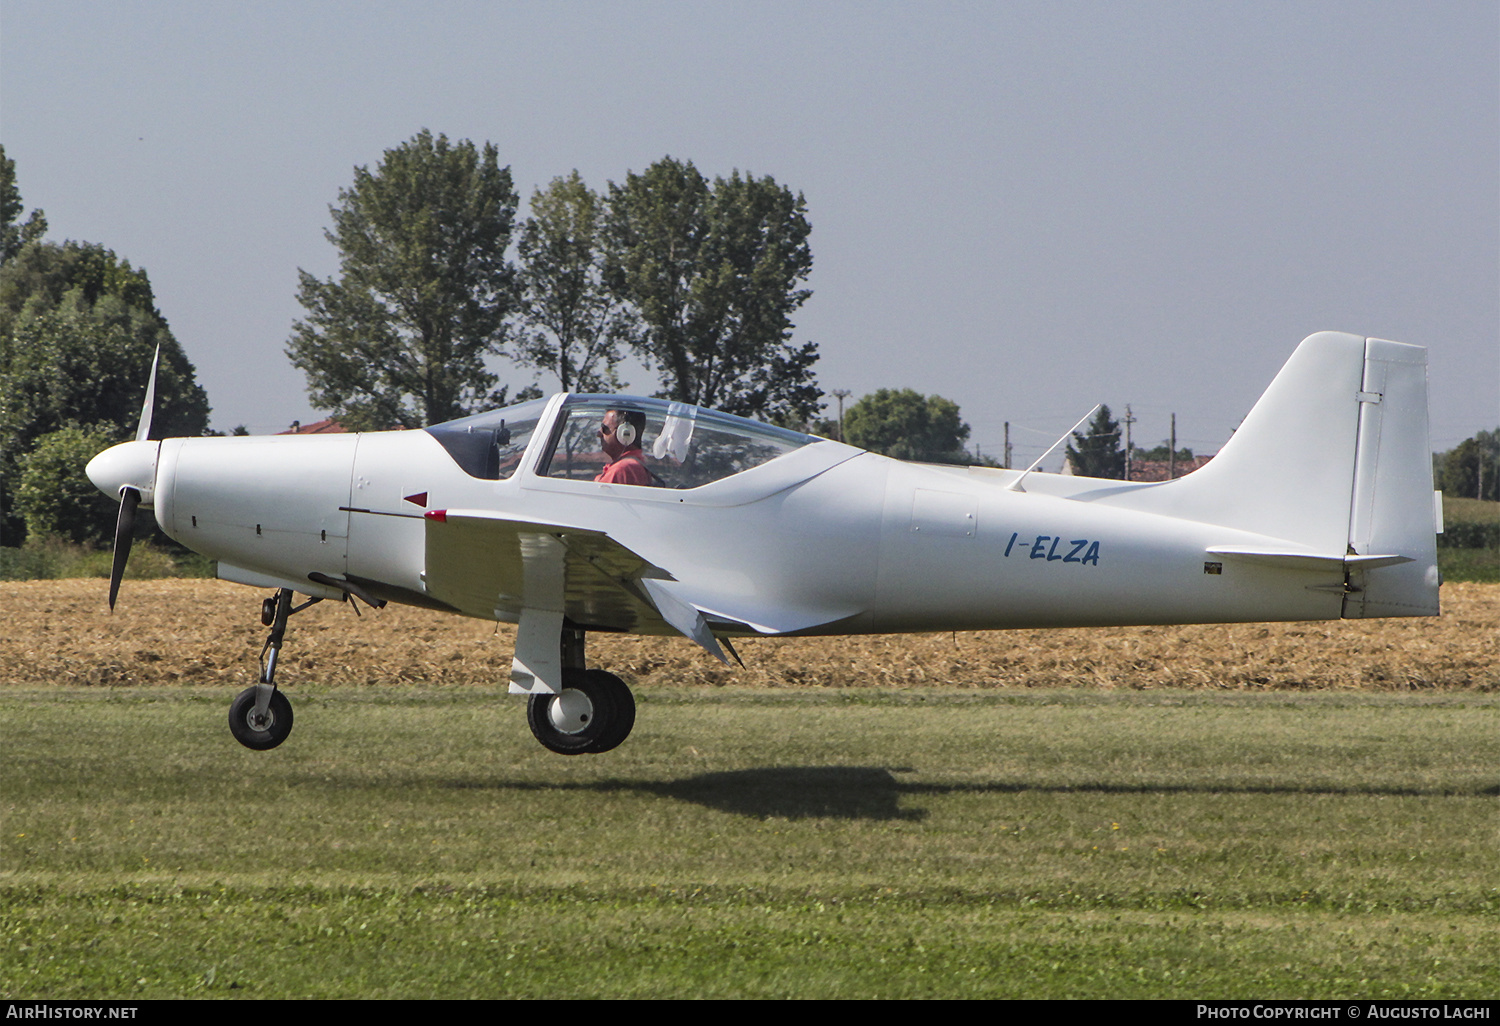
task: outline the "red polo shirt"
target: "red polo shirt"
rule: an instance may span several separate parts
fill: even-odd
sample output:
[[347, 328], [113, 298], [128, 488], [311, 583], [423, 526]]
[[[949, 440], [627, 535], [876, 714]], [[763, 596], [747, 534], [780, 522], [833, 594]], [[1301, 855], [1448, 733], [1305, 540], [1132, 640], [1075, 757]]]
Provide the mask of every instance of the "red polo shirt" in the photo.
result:
[[643, 452], [638, 447], [627, 450], [619, 458], [608, 465], [594, 480], [601, 483], [613, 483], [646, 486], [653, 485], [652, 476], [643, 463]]

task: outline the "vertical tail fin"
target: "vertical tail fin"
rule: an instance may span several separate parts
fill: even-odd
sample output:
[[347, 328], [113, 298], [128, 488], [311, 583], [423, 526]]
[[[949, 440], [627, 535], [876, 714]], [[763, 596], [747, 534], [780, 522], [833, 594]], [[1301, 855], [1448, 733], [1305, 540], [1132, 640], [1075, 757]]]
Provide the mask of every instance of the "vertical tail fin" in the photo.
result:
[[1338, 332], [1321, 332], [1304, 340], [1219, 454], [1191, 476], [1159, 486], [1155, 495], [1137, 494], [1144, 508], [1286, 541], [1290, 552], [1344, 559], [1348, 585], [1343, 611], [1345, 617], [1435, 615], [1438, 611], [1438, 584], [1427, 412], [1426, 349]]
[[1291, 541], [1323, 555], [1342, 555], [1347, 551], [1350, 499], [1356, 455], [1365, 338], [1344, 333], [1320, 332], [1301, 343], [1219, 453], [1208, 464], [1180, 482], [1181, 494], [1171, 497], [1174, 509], [1185, 503], [1193, 519]]

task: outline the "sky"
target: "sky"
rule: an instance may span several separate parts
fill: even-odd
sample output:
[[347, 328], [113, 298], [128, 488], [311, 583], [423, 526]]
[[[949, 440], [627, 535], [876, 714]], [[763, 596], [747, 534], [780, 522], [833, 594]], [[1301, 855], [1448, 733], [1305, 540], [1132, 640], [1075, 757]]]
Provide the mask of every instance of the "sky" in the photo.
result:
[[[0, 134], [27, 208], [45, 210], [52, 239], [99, 242], [149, 272], [160, 308], [208, 391], [214, 428], [270, 432], [321, 418], [284, 350], [296, 319], [298, 270], [334, 277], [338, 254], [324, 236], [338, 192], [421, 129], [497, 146], [522, 198], [575, 168], [597, 190], [670, 154], [713, 178], [737, 170], [770, 177], [806, 197], [815, 265], [793, 339], [819, 345], [818, 381], [825, 391], [909, 388], [957, 401], [981, 452], [999, 458], [1009, 421], [1016, 465], [1027, 465], [1099, 401], [1134, 415], [1133, 440], [1150, 447], [1166, 438], [1175, 412], [1179, 445], [1216, 452], [1303, 337], [1326, 328], [1429, 346], [1432, 448], [1440, 451], [1500, 422], [1500, 4], [1486, 2], [1067, 2], [486, 2], [104, 2], [0, 0]], [[655, 391], [655, 378], [637, 365], [623, 375], [636, 392]], [[500, 360], [501, 380], [522, 386], [537, 375]]]

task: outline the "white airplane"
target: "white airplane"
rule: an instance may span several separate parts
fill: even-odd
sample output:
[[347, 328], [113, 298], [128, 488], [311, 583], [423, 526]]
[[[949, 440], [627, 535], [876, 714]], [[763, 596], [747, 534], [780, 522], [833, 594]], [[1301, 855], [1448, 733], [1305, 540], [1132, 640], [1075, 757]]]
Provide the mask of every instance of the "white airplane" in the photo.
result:
[[216, 561], [222, 579], [277, 591], [261, 605], [268, 628], [260, 681], [235, 699], [229, 716], [233, 736], [252, 749], [273, 749], [292, 729], [292, 708], [274, 681], [288, 616], [322, 599], [399, 602], [518, 625], [509, 691], [529, 696], [528, 723], [542, 745], [565, 754], [606, 752], [624, 741], [635, 721], [635, 700], [619, 677], [585, 663], [587, 633], [684, 634], [723, 661], [734, 637], [1299, 620], [1438, 615], [1438, 496], [1431, 486], [1425, 348], [1327, 331], [1305, 339], [1220, 453], [1190, 477], [1141, 484], [1025, 471], [904, 463], [843, 444], [688, 405], [635, 397], [562, 394], [418, 430], [308, 436], [290, 435], [149, 440], [150, 389], [137, 438], [95, 456], [86, 470], [99, 489], [122, 500], [109, 602], [114, 605], [137, 507], [150, 508], [165, 534]]

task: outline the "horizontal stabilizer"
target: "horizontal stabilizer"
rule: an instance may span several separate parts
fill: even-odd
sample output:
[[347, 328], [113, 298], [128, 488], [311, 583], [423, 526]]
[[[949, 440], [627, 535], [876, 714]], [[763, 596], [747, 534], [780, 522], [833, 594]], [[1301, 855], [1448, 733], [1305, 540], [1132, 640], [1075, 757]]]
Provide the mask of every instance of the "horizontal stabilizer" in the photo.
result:
[[1241, 560], [1284, 569], [1318, 571], [1320, 572], [1366, 570], [1412, 562], [1412, 557], [1397, 555], [1324, 555], [1233, 546], [1220, 546], [1207, 549], [1208, 555]]

